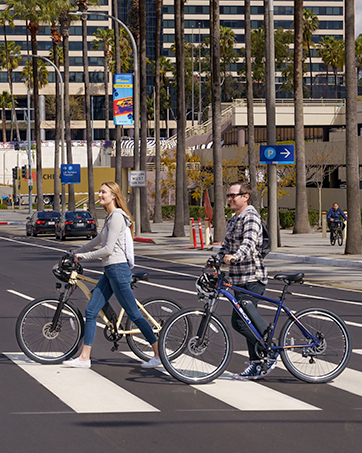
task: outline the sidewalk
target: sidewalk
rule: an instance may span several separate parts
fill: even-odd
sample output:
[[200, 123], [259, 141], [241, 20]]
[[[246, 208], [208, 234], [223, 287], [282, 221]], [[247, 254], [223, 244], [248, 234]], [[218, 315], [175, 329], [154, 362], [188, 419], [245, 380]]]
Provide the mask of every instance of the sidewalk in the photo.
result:
[[[337, 245], [333, 246], [329, 245], [329, 235], [323, 239], [321, 231], [300, 235], [293, 235], [291, 230], [280, 230], [282, 246], [269, 254], [265, 260], [269, 275], [273, 276], [280, 272], [289, 273], [305, 272], [305, 282], [315, 283], [362, 291], [362, 255], [344, 255], [344, 248]], [[135, 240], [135, 253], [139, 255], [193, 265], [203, 266], [209, 256], [216, 253], [217, 247], [210, 245], [201, 250], [198, 229], [196, 231], [198, 248], [194, 248], [190, 241], [190, 227], [185, 225], [185, 237], [179, 238], [172, 237], [173, 227], [173, 221], [165, 221], [160, 224], [150, 223], [152, 233], [141, 233], [140, 238]], [[25, 236], [25, 224], [28, 211], [20, 211], [0, 210], [0, 231], [5, 231]], [[98, 220], [100, 230], [103, 224], [103, 219]], [[68, 239], [67, 243], [77, 243], [76, 239], [72, 240]]]

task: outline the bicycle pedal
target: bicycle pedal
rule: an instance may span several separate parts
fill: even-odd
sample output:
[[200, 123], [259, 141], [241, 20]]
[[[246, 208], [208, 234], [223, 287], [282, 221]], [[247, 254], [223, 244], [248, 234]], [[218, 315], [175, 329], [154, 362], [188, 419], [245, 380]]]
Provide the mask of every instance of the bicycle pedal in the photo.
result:
[[111, 348], [111, 352], [114, 352], [118, 350], [118, 344], [116, 343], [113, 344], [115, 345]]

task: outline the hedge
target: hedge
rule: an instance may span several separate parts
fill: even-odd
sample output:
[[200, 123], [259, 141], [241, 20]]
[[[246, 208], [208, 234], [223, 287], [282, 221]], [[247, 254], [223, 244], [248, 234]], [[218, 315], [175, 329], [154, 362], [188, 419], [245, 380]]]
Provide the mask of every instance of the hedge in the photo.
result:
[[[282, 229], [290, 228], [294, 226], [295, 220], [295, 210], [279, 209], [279, 213], [280, 225]], [[196, 206], [189, 206], [189, 217], [192, 218], [205, 220], [205, 212], [204, 207]], [[169, 220], [174, 219], [175, 213], [175, 205], [169, 205], [167, 206], [162, 206], [162, 216], [164, 220]], [[313, 226], [318, 225], [318, 211], [314, 210], [309, 210], [308, 212], [310, 225]], [[262, 218], [266, 221], [267, 219], [267, 208], [261, 208], [260, 213]], [[230, 218], [234, 211], [230, 208], [225, 208], [225, 215], [227, 219]]]

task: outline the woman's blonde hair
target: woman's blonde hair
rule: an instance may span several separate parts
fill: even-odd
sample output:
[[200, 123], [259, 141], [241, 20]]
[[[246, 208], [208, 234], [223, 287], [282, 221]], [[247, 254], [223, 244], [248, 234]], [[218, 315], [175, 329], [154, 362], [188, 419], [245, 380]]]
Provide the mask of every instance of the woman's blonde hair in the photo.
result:
[[132, 216], [129, 210], [126, 202], [124, 198], [121, 190], [119, 185], [116, 182], [112, 181], [107, 181], [102, 183], [102, 185], [106, 185], [110, 190], [111, 192], [115, 197], [115, 203], [117, 208], [121, 208], [129, 217], [131, 222], [131, 231], [133, 237], [134, 229], [134, 224]]

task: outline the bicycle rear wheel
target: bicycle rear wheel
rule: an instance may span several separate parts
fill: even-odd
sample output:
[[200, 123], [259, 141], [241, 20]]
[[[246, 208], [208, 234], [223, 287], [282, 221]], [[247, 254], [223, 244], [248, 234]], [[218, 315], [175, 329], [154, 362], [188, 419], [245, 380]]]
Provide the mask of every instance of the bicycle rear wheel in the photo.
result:
[[[151, 298], [141, 301], [141, 303], [146, 310], [162, 327], [165, 323], [174, 313], [183, 309], [182, 305], [174, 299], [161, 297], [159, 298]], [[147, 361], [151, 359], [154, 354], [151, 346], [141, 333], [128, 335], [126, 337], [128, 345], [135, 355], [141, 359]], [[138, 328], [128, 317], [126, 324], [126, 330], [134, 330]], [[148, 320], [149, 323], [155, 332], [156, 337], [158, 337], [159, 333], [155, 331], [155, 326]]]
[[46, 364], [56, 364], [68, 359], [76, 353], [81, 343], [84, 333], [84, 323], [83, 318], [79, 310], [74, 305], [69, 302], [65, 302], [56, 327], [52, 330], [52, 323], [54, 315], [59, 304], [59, 300], [53, 299], [46, 298], [34, 300], [23, 309], [18, 318], [16, 324], [16, 337], [20, 348], [29, 358], [39, 363]]
[[[205, 319], [206, 313], [204, 309], [186, 309], [177, 313], [171, 318], [167, 322], [161, 332], [159, 340], [159, 349], [161, 361], [168, 372], [175, 378], [182, 382], [189, 384], [201, 384], [209, 382], [220, 376], [227, 366], [231, 358], [233, 346], [230, 333], [224, 321], [217, 314], [212, 314], [208, 324], [203, 342], [198, 346], [198, 333], [201, 322]], [[176, 359], [172, 358], [176, 351]]]
[[[282, 328], [280, 336], [279, 345], [287, 348], [281, 350], [281, 358], [286, 368], [297, 378], [310, 383], [322, 383], [330, 381], [339, 375], [346, 367], [351, 354], [351, 340], [349, 332], [344, 322], [336, 315], [328, 310], [320, 309], [306, 309], [296, 314], [294, 319], [289, 319]], [[308, 346], [308, 341], [297, 324], [301, 323], [310, 332], [321, 341], [318, 346]]]

